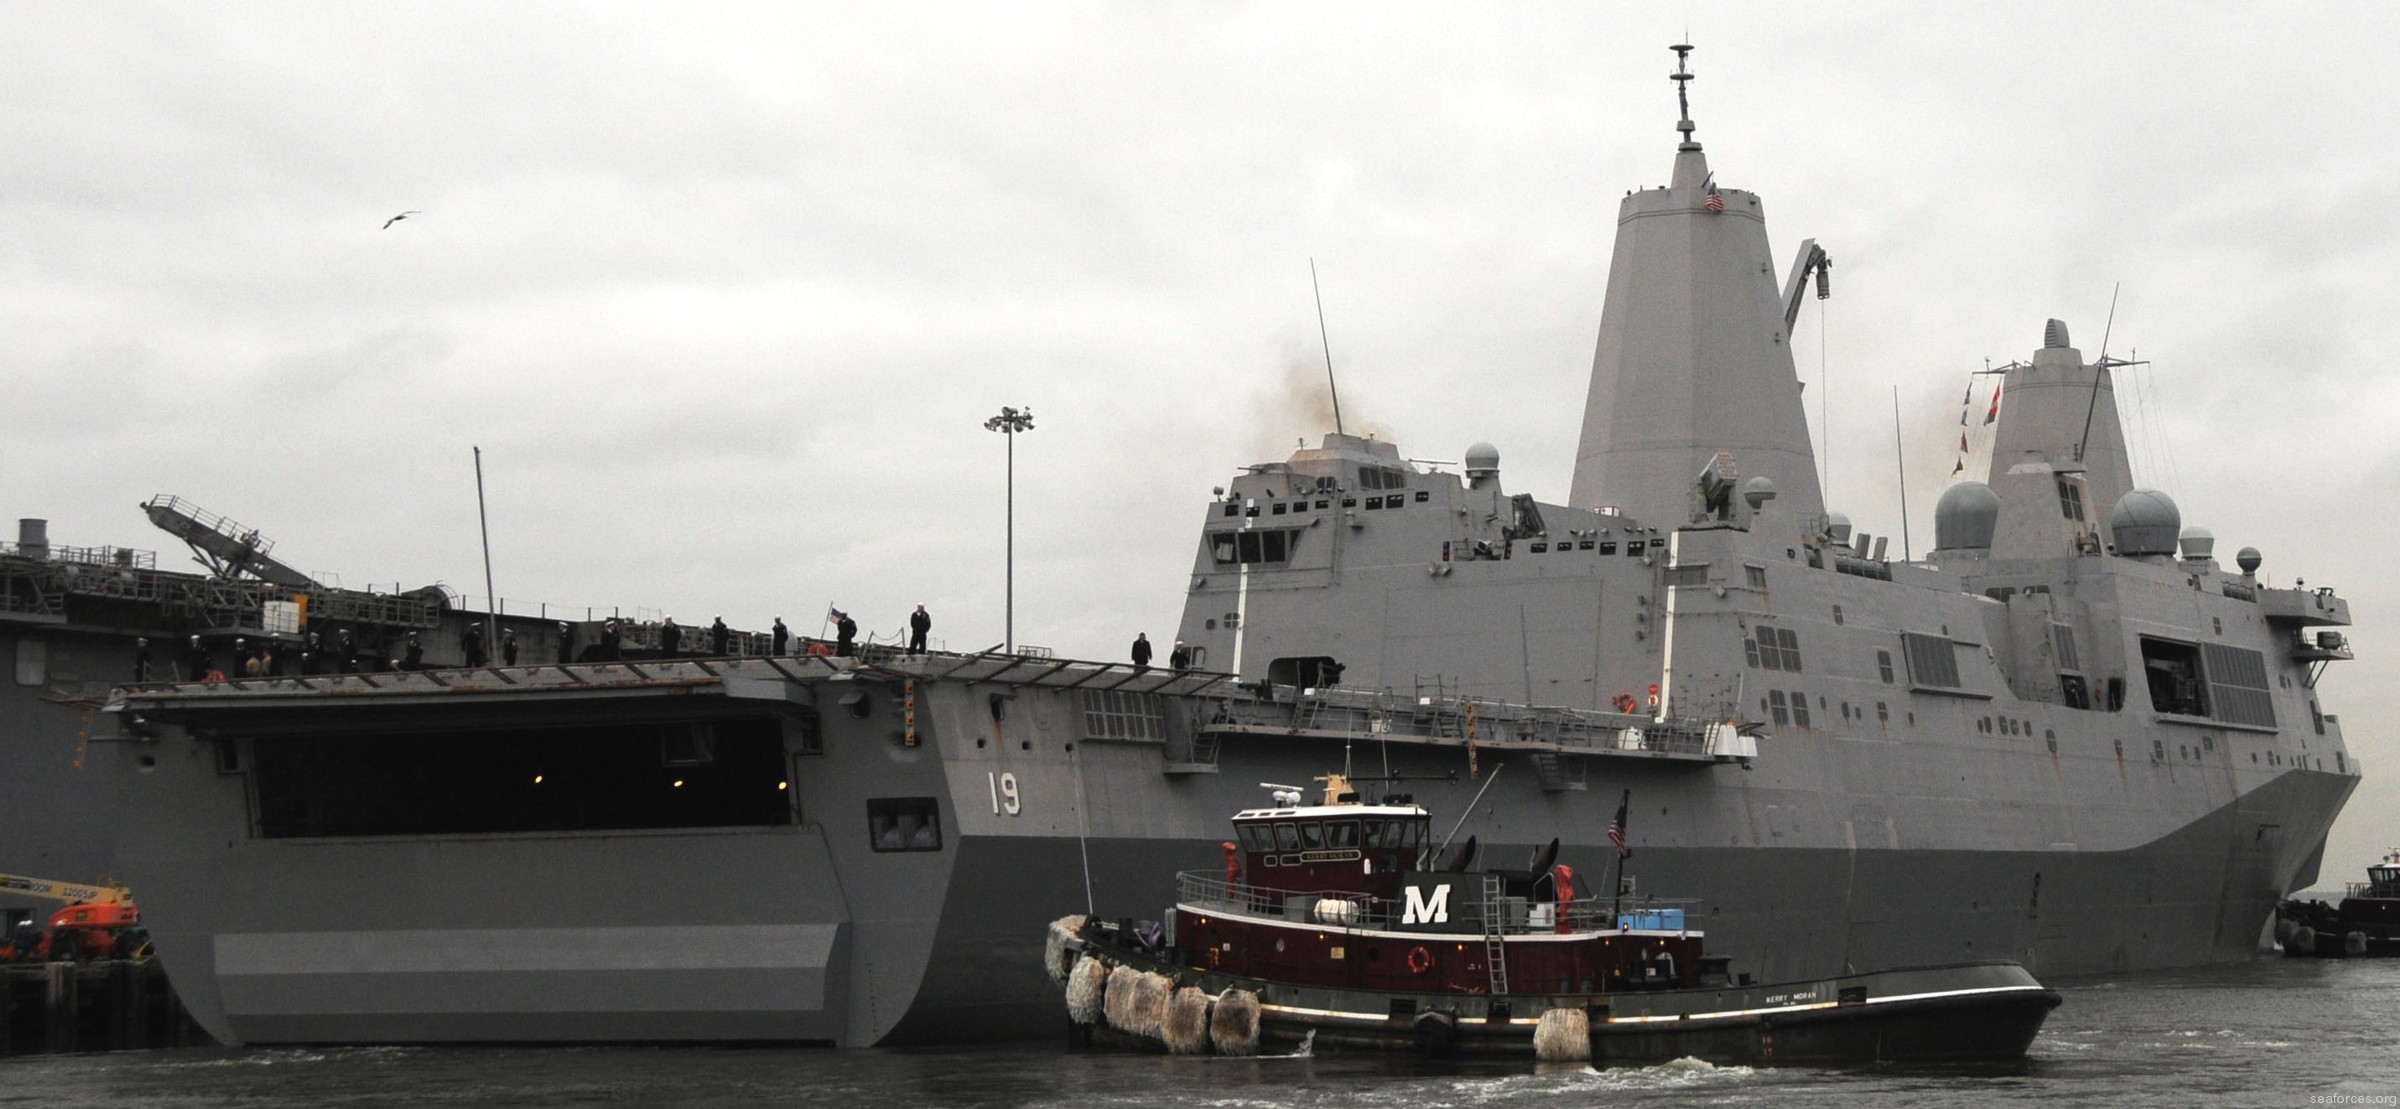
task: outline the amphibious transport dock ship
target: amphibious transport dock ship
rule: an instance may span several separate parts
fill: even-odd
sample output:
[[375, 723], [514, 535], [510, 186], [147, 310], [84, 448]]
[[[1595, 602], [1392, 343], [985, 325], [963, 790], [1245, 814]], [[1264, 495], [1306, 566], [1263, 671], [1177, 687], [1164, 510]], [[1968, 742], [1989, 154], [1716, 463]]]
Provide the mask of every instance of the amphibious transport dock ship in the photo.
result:
[[1458, 812], [1494, 858], [1522, 857], [1555, 834], [1581, 856], [1603, 852], [1619, 798], [1644, 884], [1700, 899], [1693, 920], [1765, 981], [1909, 966], [2009, 958], [2043, 977], [2251, 958], [2280, 896], [2314, 880], [2326, 832], [2359, 775], [2315, 678], [2347, 652], [2348, 607], [2332, 590], [2271, 587], [2251, 549], [2226, 568], [2164, 493], [2133, 487], [2106, 358], [2088, 362], [2054, 320], [2030, 360], [2010, 366], [1991, 471], [1943, 496], [1931, 553], [1899, 562], [1822, 505], [1788, 347], [1794, 309], [1825, 256], [1810, 243], [1778, 284], [1756, 195], [1716, 184], [1685, 112], [1670, 184], [1623, 200], [1573, 489], [1562, 505], [1506, 490], [1497, 451], [1479, 443], [1458, 474], [1410, 463], [1393, 444], [1347, 435], [1244, 470], [1204, 507], [1180, 635], [1194, 651], [1190, 671], [999, 655], [764, 657], [509, 667], [131, 688], [116, 698], [111, 763], [125, 791], [122, 878], [140, 891], [161, 954], [195, 1017], [228, 1041], [789, 1039], [866, 1045], [1053, 1033], [1059, 1021], [1038, 957], [1049, 916], [1077, 904], [1114, 919], [1171, 902], [1171, 873], [1218, 862], [1223, 820], [1257, 790], [1344, 766], [1359, 779], [1401, 775], [1427, 806]]

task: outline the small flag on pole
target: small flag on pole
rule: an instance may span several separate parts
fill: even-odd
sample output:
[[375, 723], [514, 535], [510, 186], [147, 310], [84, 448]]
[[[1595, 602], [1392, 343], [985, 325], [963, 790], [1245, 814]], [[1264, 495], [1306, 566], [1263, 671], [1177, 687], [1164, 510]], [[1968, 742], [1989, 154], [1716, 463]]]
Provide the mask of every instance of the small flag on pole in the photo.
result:
[[1721, 194], [1712, 188], [1705, 201], [1704, 206], [1710, 213], [1721, 213], [1724, 209], [1724, 202]]
[[1996, 420], [2000, 407], [2002, 385], [1996, 383], [1984, 424], [1989, 425]]
[[1955, 465], [1951, 476], [1955, 477], [1963, 473], [1964, 466], [1962, 457]]
[[1960, 450], [1962, 454], [1966, 453], [1970, 451], [1967, 434], [1962, 432]]
[[1614, 846], [1618, 859], [1628, 857], [1630, 853], [1626, 846], [1625, 829], [1628, 814], [1629, 796], [1628, 792], [1616, 813], [1607, 831], [1607, 836]]

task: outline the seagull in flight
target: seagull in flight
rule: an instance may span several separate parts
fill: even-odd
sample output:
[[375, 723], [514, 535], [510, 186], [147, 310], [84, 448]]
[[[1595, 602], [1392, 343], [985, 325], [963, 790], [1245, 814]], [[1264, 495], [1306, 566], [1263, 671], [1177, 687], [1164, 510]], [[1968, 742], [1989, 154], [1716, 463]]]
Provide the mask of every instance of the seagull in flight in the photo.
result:
[[417, 210], [404, 211], [388, 219], [382, 226], [383, 229], [387, 229], [394, 224], [413, 215], [422, 213]]

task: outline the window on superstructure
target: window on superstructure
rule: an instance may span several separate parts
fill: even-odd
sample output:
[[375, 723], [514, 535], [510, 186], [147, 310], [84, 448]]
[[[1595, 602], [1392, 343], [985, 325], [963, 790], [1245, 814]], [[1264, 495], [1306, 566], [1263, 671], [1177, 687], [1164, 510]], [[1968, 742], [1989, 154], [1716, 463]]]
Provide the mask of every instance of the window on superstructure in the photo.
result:
[[2057, 668], [2063, 671], [2081, 671], [2079, 656], [2071, 624], [2053, 623], [2051, 629]]
[[2056, 479], [2062, 515], [2065, 519], [2079, 521], [2084, 519], [2082, 491], [2079, 483], [2065, 476], [2060, 476]]
[[1773, 722], [1779, 726], [1790, 722], [1786, 694], [1780, 690], [1770, 690], [1768, 697], [1769, 709]]
[[1811, 722], [1805, 692], [1795, 691], [1791, 694], [1790, 709], [1793, 723], [1800, 727], [1809, 727]]
[[1274, 825], [1276, 839], [1278, 848], [1283, 851], [1298, 851], [1300, 842], [1299, 833], [1296, 825], [1288, 821]]
[[1090, 739], [1139, 740], [1156, 741], [1165, 739], [1163, 703], [1156, 694], [1123, 691], [1086, 689], [1080, 692], [1085, 724], [1085, 736]]
[[1329, 846], [1335, 849], [1357, 849], [1360, 845], [1360, 831], [1358, 821], [1334, 821], [1327, 824]]
[[1764, 589], [1767, 583], [1766, 574], [1763, 566], [1745, 566], [1746, 580], [1750, 587]]
[[1894, 680], [1894, 672], [1892, 656], [1888, 651], [1878, 649], [1877, 654], [1878, 668], [1881, 681], [1885, 684], [1892, 684]]
[[1325, 846], [1325, 829], [1322, 823], [1311, 821], [1300, 824], [1299, 828], [1303, 849], [1311, 851], [1322, 850]]

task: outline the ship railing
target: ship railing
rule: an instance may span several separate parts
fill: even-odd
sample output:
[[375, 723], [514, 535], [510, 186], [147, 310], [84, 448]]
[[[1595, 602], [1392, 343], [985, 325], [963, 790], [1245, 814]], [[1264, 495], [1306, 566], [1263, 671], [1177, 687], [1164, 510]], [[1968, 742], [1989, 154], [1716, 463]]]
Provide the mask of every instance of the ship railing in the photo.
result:
[[1523, 743], [1599, 752], [1659, 752], [1689, 755], [1708, 754], [1709, 720], [1676, 718], [1661, 722], [1647, 715], [1521, 704], [1485, 698], [1432, 695], [1404, 697], [1383, 689], [1331, 686], [1300, 689], [1294, 692], [1268, 691], [1272, 700], [1229, 699], [1223, 707], [1220, 723], [1261, 728], [1298, 728], [1310, 731], [1500, 744]]
[[[1287, 919], [1313, 925], [1382, 930], [1420, 927], [1409, 919], [1408, 903], [1348, 890], [1295, 891], [1226, 880], [1220, 870], [1193, 870], [1178, 873], [1178, 902], [1200, 910]], [[1626, 930], [1686, 931], [1699, 900], [1646, 897], [1637, 900], [1577, 899], [1564, 903], [1504, 895], [1495, 900], [1498, 935], [1553, 934], [1562, 931]], [[1486, 907], [1462, 884], [1443, 905], [1456, 931], [1481, 931], [1487, 927]]]
[[109, 546], [95, 547], [77, 547], [46, 544], [29, 547], [21, 543], [0, 541], [0, 557], [14, 557], [38, 561], [132, 570], [155, 570], [157, 556], [151, 551]]

